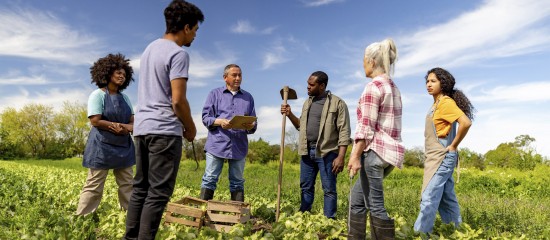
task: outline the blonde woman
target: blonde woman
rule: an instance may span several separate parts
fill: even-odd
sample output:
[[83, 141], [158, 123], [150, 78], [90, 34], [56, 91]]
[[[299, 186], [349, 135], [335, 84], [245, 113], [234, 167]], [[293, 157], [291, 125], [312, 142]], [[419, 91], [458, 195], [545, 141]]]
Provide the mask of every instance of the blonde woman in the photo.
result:
[[357, 111], [357, 122], [355, 134], [355, 141], [348, 165], [348, 169], [353, 176], [359, 171], [360, 178], [353, 187], [350, 199], [349, 224], [349, 239], [364, 239], [366, 230], [366, 212], [370, 210], [371, 234], [371, 239], [395, 239], [395, 228], [394, 221], [388, 215], [384, 205], [383, 180], [395, 167], [402, 168], [404, 149], [401, 139], [402, 104], [400, 91], [391, 78], [395, 62], [397, 58], [397, 49], [392, 39], [387, 39], [370, 44], [365, 50], [363, 64], [366, 77], [373, 80], [367, 83], [359, 100]]

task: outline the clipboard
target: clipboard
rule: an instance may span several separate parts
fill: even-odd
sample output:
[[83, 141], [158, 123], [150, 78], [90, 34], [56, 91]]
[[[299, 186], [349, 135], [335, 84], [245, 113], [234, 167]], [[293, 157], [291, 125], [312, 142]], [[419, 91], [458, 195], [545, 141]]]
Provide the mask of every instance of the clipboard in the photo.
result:
[[248, 116], [236, 115], [238, 116], [234, 116], [230, 121], [230, 124], [232, 124], [232, 129], [242, 129], [246, 130], [246, 128], [242, 125], [245, 123], [252, 123], [256, 121], [257, 119], [257, 117], [253, 116]]

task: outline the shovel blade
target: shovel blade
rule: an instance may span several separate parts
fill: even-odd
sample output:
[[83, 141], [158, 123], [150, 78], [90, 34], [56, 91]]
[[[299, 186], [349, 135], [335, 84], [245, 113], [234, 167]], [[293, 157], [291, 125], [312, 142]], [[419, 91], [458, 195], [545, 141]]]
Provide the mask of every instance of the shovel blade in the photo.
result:
[[286, 86], [280, 90], [280, 94], [282, 99], [285, 100], [284, 97], [284, 92], [287, 91], [287, 100], [293, 100], [297, 99], [297, 95], [295, 90]]

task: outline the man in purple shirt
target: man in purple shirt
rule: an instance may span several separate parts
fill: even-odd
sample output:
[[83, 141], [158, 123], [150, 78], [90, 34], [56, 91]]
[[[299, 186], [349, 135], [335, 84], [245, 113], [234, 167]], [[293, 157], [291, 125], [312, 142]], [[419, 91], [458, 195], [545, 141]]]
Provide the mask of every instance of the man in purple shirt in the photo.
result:
[[233, 126], [229, 121], [235, 116], [256, 116], [253, 97], [249, 92], [245, 91], [240, 87], [242, 80], [242, 75], [241, 68], [235, 64], [230, 64], [225, 67], [223, 77], [225, 81], [226, 85], [212, 90], [207, 97], [202, 113], [203, 124], [209, 129], [207, 140], [205, 145], [206, 159], [206, 165], [205, 172], [202, 178], [200, 198], [206, 200], [212, 199], [216, 188], [218, 179], [223, 167], [224, 160], [227, 160], [229, 165], [229, 187], [231, 194], [231, 200], [244, 202], [244, 180], [243, 175], [246, 155], [248, 150], [248, 141], [247, 134], [253, 134], [256, 130], [257, 126], [256, 122], [252, 123], [243, 124], [243, 126]]

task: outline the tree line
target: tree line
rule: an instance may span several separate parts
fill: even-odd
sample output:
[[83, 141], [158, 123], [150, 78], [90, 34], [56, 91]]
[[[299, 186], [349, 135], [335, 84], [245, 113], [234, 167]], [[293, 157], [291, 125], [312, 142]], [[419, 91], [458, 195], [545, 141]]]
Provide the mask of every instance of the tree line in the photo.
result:
[[[85, 104], [65, 102], [58, 113], [50, 106], [42, 104], [28, 104], [19, 110], [12, 108], [6, 108], [0, 115], [0, 159], [23, 159], [27, 158], [42, 159], [61, 159], [81, 156], [84, 150], [88, 134], [91, 126], [87, 117], [87, 109]], [[524, 170], [533, 169], [538, 164], [550, 162], [535, 151], [532, 145], [536, 139], [528, 135], [521, 135], [516, 137], [514, 142], [502, 143], [495, 148], [484, 154], [478, 153], [466, 148], [460, 148], [459, 153], [461, 167], [474, 167], [482, 170], [489, 166], [508, 168], [515, 168]], [[249, 150], [246, 161], [253, 163], [266, 163], [279, 160], [280, 144], [272, 144], [260, 138], [249, 141]], [[298, 131], [291, 129], [285, 133], [284, 161], [290, 163], [299, 163], [300, 159], [298, 152]], [[184, 140], [183, 151], [184, 158], [201, 160], [205, 160], [204, 146], [207, 138], [200, 138], [191, 143]], [[413, 147], [405, 151], [404, 165], [410, 167], [423, 167], [424, 151], [422, 147]], [[352, 151], [350, 146], [347, 155]]]

